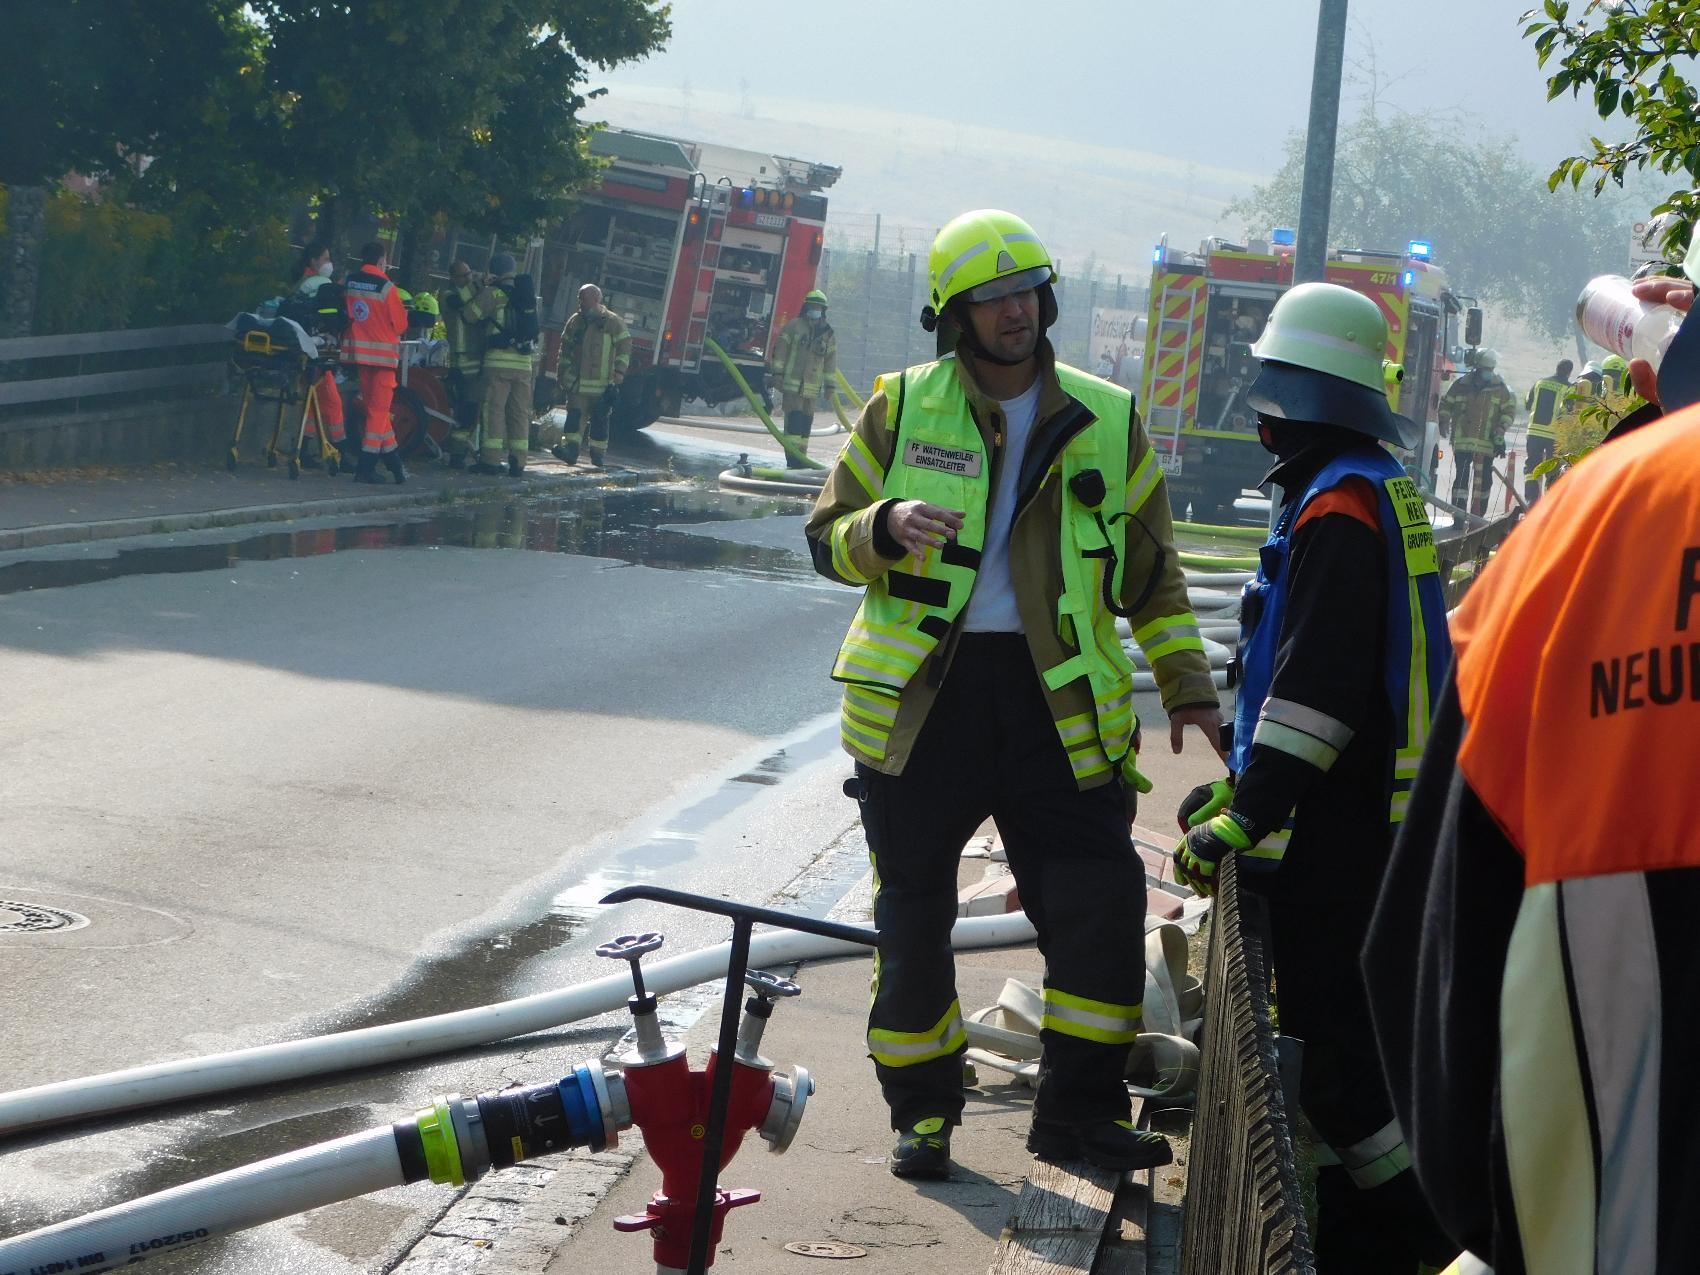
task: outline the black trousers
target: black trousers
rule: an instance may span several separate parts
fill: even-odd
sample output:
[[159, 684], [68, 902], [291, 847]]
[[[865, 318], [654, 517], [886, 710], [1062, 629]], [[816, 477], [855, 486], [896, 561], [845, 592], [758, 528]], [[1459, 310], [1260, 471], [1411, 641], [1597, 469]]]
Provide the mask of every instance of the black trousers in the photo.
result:
[[[1120, 781], [1081, 791], [1076, 785], [1023, 634], [964, 634], [944, 684], [901, 776], [887, 776], [859, 764], [861, 814], [876, 875], [875, 921], [880, 936], [869, 1028], [919, 1034], [933, 1029], [957, 1002], [950, 934], [956, 918], [957, 867], [961, 849], [986, 817], [996, 820], [1025, 910], [1037, 928], [1049, 988], [1112, 1005], [1139, 1005], [1144, 991], [1144, 868], [1133, 848]], [[1130, 1044], [1103, 1044], [1046, 1028], [1041, 1034], [1044, 1055], [1033, 1118], [1057, 1122], [1128, 1118], [1130, 1105], [1124, 1079]], [[896, 1130], [933, 1115], [957, 1121], [963, 1107], [961, 1046], [942, 1056], [900, 1066], [874, 1064]]]
[[[1329, 835], [1306, 838], [1301, 815], [1281, 869], [1266, 876], [1240, 875], [1245, 887], [1267, 899], [1270, 922], [1270, 952], [1281, 1033], [1304, 1041], [1299, 1102], [1314, 1129], [1332, 1148], [1348, 1148], [1382, 1131], [1395, 1117], [1378, 1053], [1360, 961], [1370, 917], [1391, 843], [1385, 827], [1356, 836], [1332, 828]], [[1416, 1275], [1421, 1264], [1443, 1265], [1456, 1256], [1427, 1207], [1413, 1172], [1408, 1169], [1378, 1186], [1360, 1188], [1340, 1165], [1318, 1170], [1315, 1248], [1319, 1275]]]

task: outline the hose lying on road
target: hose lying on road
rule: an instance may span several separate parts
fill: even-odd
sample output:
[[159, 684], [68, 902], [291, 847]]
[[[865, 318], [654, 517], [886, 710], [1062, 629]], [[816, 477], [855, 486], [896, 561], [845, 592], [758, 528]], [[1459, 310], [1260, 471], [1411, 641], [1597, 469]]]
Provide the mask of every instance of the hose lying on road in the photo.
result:
[[1176, 534], [1192, 534], [1218, 538], [1238, 540], [1257, 545], [1265, 544], [1269, 538], [1267, 529], [1238, 525], [1220, 525], [1198, 524], [1178, 520], [1173, 525]]
[[[412, 1118], [260, 1161], [0, 1241], [0, 1272], [94, 1272], [139, 1262], [220, 1236], [394, 1186], [426, 1181], [457, 1186], [478, 1180], [490, 1171], [579, 1147], [600, 1151], [617, 1142], [618, 1133], [633, 1123], [623, 1075], [604, 1073], [599, 1062], [581, 1063], [561, 1081], [485, 1093], [472, 1098], [441, 1094]], [[790, 1144], [783, 1127], [764, 1122], [758, 1132], [778, 1152]], [[794, 1068], [787, 1084], [812, 1088], [806, 1072]]]
[[226, 1234], [407, 1182], [395, 1135], [388, 1125], [230, 1171], [0, 1242], [0, 1272], [68, 1271], [95, 1272], [126, 1265]]
[[721, 472], [718, 481], [720, 489], [740, 494], [792, 496], [813, 501], [824, 488], [825, 471], [816, 470], [792, 471], [754, 467], [735, 467]]
[[[283, 1042], [52, 1083], [0, 1094], [0, 1135], [176, 1101], [464, 1049], [591, 1018], [623, 1008], [632, 991], [630, 977], [624, 972], [574, 986], [488, 1006], [302, 1040]], [[729, 963], [729, 943], [644, 965], [648, 990], [662, 995], [723, 976]], [[868, 952], [857, 944], [788, 931], [753, 935], [749, 960], [752, 967]], [[952, 946], [964, 948], [1004, 946], [1032, 941], [1036, 932], [1022, 913], [959, 920], [952, 934]]]
[[806, 446], [794, 436], [787, 436], [774, 425], [764, 405], [751, 388], [740, 370], [723, 349], [714, 339], [705, 337], [704, 344], [718, 359], [744, 395], [770, 435], [778, 442], [787, 455], [806, 468], [825, 469], [824, 464], [807, 455]]

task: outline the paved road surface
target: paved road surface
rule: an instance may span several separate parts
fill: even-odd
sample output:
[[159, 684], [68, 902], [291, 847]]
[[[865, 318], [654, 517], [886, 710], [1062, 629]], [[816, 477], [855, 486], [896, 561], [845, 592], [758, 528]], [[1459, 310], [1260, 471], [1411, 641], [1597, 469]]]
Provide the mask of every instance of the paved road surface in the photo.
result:
[[[801, 555], [798, 507], [725, 498], [685, 487], [413, 514], [351, 526], [300, 524], [5, 556], [0, 562], [0, 683], [7, 687], [0, 743], [0, 896], [89, 916], [81, 930], [0, 937], [8, 1029], [0, 1038], [0, 1085], [7, 1088], [488, 1002], [609, 972], [590, 949], [620, 931], [665, 929], [674, 952], [721, 940], [724, 923], [643, 906], [597, 909], [603, 890], [632, 879], [765, 902], [851, 826], [825, 670], [856, 598], [815, 580]], [[0, 1143], [0, 1234], [14, 1232], [284, 1150], [407, 1116], [433, 1093], [548, 1079], [598, 1051], [623, 1027], [622, 1016], [443, 1061], [356, 1074]], [[348, 1272], [384, 1269], [445, 1203], [439, 1190], [417, 1186], [322, 1211], [152, 1264], [162, 1271]], [[836, 865], [805, 879], [797, 905], [824, 909], [848, 883]]]

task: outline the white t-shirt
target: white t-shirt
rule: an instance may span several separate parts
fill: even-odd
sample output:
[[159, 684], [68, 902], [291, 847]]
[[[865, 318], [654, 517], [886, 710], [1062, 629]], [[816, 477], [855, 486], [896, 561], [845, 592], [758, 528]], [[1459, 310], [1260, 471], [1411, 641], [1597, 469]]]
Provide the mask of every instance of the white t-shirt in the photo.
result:
[[1009, 560], [1009, 544], [1021, 472], [1028, 444], [1035, 425], [1041, 385], [1036, 378], [1031, 388], [1015, 399], [999, 403], [1005, 418], [1003, 454], [995, 488], [990, 492], [985, 542], [974, 586], [963, 615], [963, 630], [970, 632], [1024, 632], [1024, 628], [1018, 611]]

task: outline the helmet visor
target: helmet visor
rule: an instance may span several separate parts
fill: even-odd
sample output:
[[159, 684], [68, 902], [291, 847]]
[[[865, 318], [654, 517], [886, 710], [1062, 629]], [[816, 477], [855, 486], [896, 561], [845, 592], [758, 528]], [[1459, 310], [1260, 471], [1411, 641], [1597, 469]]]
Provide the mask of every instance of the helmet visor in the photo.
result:
[[1050, 266], [1044, 265], [1015, 272], [989, 281], [967, 290], [963, 295], [971, 304], [995, 300], [1017, 293], [1033, 290], [1051, 281], [1052, 271]]

